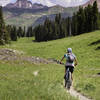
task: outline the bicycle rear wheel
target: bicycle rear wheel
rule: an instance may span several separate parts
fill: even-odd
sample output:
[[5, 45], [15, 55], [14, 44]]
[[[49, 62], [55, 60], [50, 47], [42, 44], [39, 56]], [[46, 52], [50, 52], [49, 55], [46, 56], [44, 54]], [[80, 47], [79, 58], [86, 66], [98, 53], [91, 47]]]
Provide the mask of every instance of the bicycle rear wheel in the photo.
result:
[[69, 90], [72, 84], [71, 73], [70, 71], [68, 74], [68, 80], [66, 82], [66, 86], [68, 90]]

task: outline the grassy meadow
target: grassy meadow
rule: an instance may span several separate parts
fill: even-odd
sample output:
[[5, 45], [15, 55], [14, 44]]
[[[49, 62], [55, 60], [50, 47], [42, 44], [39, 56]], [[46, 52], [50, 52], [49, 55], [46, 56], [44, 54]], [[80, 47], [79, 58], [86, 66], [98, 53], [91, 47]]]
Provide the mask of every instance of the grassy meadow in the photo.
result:
[[[44, 58], [48, 59], [51, 58], [55, 59], [60, 60], [65, 53], [67, 48], [70, 47], [73, 49], [73, 53], [77, 56], [78, 61], [78, 65], [75, 69], [74, 74], [74, 83], [73, 85], [76, 90], [89, 97], [95, 100], [100, 100], [100, 76], [97, 74], [100, 73], [100, 42], [97, 41], [100, 40], [100, 31], [96, 31], [94, 32], [93, 32], [77, 36], [61, 39], [45, 42], [39, 42], [41, 43], [33, 42], [34, 38], [21, 38], [16, 42], [12, 42], [9, 44], [4, 46], [0, 46], [0, 48], [8, 48], [21, 51], [24, 52], [25, 57], [26, 56], [35, 56]], [[71, 97], [66, 91], [63, 86], [63, 84], [64, 66], [56, 64], [32, 64], [27, 62], [23, 62], [23, 64], [20, 60], [12, 63], [13, 62], [0, 61], [0, 100], [77, 100], [77, 98]], [[35, 77], [33, 73], [38, 70], [38, 75], [36, 76]]]

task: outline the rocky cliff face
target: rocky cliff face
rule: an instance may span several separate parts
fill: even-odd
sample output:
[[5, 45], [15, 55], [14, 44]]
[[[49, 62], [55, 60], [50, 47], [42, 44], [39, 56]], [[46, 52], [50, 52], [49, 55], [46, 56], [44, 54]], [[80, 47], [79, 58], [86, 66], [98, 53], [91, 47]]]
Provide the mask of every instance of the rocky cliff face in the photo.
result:
[[24, 0], [17, 0], [17, 1], [14, 5], [19, 8], [32, 8], [32, 3], [30, 1]]
[[46, 7], [47, 6], [43, 6], [42, 4], [36, 4], [38, 3], [32, 4], [32, 2], [31, 1], [25, 0], [18, 0], [14, 3], [11, 3], [6, 5], [7, 8], [23, 8], [34, 9], [38, 9]]
[[100, 0], [90, 0], [85, 4], [81, 6], [85, 7], [89, 5], [89, 4], [92, 5], [93, 5], [94, 2], [97, 1], [97, 3], [99, 11], [100, 11]]
[[36, 9], [47, 8], [47, 6], [43, 6], [42, 4], [34, 3], [32, 6], [33, 9]]

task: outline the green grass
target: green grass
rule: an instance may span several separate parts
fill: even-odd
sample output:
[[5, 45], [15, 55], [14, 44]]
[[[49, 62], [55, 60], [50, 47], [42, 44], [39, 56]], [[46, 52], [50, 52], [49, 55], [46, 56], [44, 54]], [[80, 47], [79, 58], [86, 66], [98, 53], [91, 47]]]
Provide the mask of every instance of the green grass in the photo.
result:
[[[0, 100], [67, 100], [78, 100], [73, 97], [70, 96], [63, 87], [63, 79], [62, 81], [63, 73], [63, 67], [61, 67], [58, 65], [51, 64], [49, 65], [39, 64], [41, 65], [36, 65], [24, 62], [22, 64], [20, 61], [18, 62], [15, 61], [14, 63], [6, 62], [2, 61], [1, 63], [0, 61]], [[34, 72], [36, 71], [40, 71], [39, 72], [37, 76], [34, 76]], [[60, 72], [60, 76], [59, 74]]]
[[[24, 26], [22, 27], [26, 26], [27, 27], [33, 24], [37, 19], [38, 18], [42, 16], [41, 14], [35, 14], [35, 15], [31, 13], [24, 13], [20, 15], [14, 16], [13, 13], [8, 12], [4, 12], [4, 16], [6, 24], [9, 25]], [[13, 18], [12, 16], [13, 14]], [[9, 18], [9, 16], [10, 16], [10, 17]], [[8, 17], [8, 18], [7, 19], [7, 17]]]
[[[96, 41], [100, 39], [100, 31], [96, 31], [90, 33], [68, 38], [61, 39], [47, 42], [35, 43], [37, 42], [32, 42], [33, 38], [22, 38], [20, 39], [16, 42], [12, 42], [10, 45], [2, 46], [0, 48], [10, 48], [15, 49], [21, 51], [23, 51], [25, 55], [33, 56], [37, 56], [45, 58], [52, 58], [60, 60], [66, 51], [67, 48], [70, 47], [74, 50], [73, 51], [77, 57], [78, 61], [78, 65], [75, 69], [74, 76], [74, 88], [78, 91], [89, 97], [90, 97], [96, 100], [100, 100], [100, 94], [99, 96], [100, 90], [100, 77], [96, 74], [100, 72], [100, 50], [96, 50], [96, 48], [100, 46], [100, 43], [97, 43], [99, 44], [89, 46], [91, 43]], [[64, 71], [64, 67], [62, 67], [59, 65], [31, 65], [26, 63], [24, 68], [24, 65], [20, 65], [16, 64], [17, 65], [13, 67], [13, 65], [8, 63], [9, 64], [2, 64], [1, 62], [0, 70], [2, 69], [3, 72], [7, 71], [5, 72], [11, 73], [10, 71], [10, 67], [13, 74], [14, 73], [17, 75], [14, 75], [14, 79], [6, 78], [5, 77], [9, 77], [11, 76], [10, 74], [6, 75], [0, 75], [4, 77], [3, 80], [1, 82], [2, 89], [0, 89], [1, 90], [4, 88], [3, 92], [1, 92], [3, 96], [2, 97], [8, 93], [5, 91], [10, 91], [11, 88], [13, 92], [9, 93], [8, 97], [9, 95], [11, 98], [14, 92], [14, 96], [12, 97], [24, 98], [22, 99], [29, 98], [30, 96], [30, 100], [33, 99], [42, 100], [39, 98], [42, 98], [44, 100], [49, 100], [47, 99], [53, 100], [51, 99], [60, 100], [64, 100], [67, 98], [68, 100], [72, 99], [66, 92], [62, 85]], [[32, 74], [32, 72], [36, 70], [38, 70], [40, 71], [38, 76], [36, 77], [35, 78]], [[10, 86], [10, 82], [13, 84], [15, 89], [14, 91], [13, 88], [14, 87], [7, 88]], [[35, 81], [37, 85], [36, 86], [32, 85]], [[4, 83], [9, 86], [7, 87], [6, 87], [2, 84]], [[24, 83], [20, 82], [20, 80], [23, 80]], [[2, 66], [6, 66], [4, 70]], [[20, 77], [18, 76], [24, 76], [22, 77], [18, 78]], [[26, 93], [28, 95], [25, 97]], [[15, 82], [18, 81], [19, 81], [19, 83]], [[15, 90], [17, 90], [18, 87], [18, 91], [16, 91]], [[18, 66], [18, 71], [17, 69]], [[25, 87], [25, 92], [24, 90]], [[25, 81], [24, 79], [25, 77]]]

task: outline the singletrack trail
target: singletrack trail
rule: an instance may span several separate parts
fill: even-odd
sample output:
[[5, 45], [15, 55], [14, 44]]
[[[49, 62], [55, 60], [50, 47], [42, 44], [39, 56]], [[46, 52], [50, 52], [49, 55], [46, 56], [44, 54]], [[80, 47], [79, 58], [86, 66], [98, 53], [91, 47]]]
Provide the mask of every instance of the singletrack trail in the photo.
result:
[[91, 99], [90, 99], [87, 97], [78, 92], [72, 87], [71, 88], [68, 92], [71, 94], [69, 95], [76, 97], [80, 100], [93, 100]]

